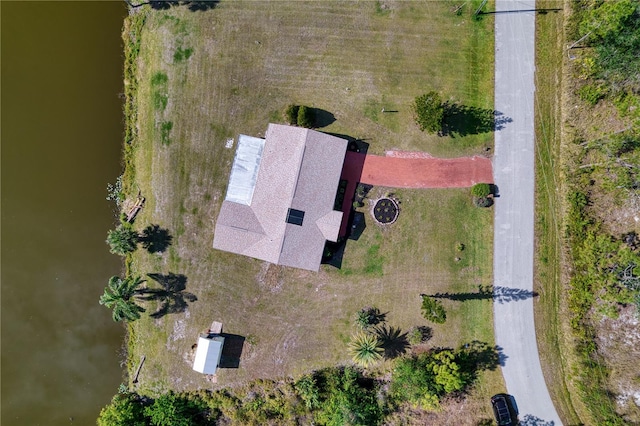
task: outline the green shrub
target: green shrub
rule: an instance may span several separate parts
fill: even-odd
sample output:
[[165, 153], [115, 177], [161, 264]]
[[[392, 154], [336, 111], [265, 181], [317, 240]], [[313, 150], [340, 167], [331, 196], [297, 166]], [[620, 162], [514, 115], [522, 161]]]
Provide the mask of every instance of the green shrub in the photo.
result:
[[444, 307], [440, 301], [426, 295], [422, 295], [422, 302], [421, 309], [423, 317], [428, 320], [435, 323], [441, 324], [446, 321], [446, 311]]
[[471, 190], [472, 195], [476, 197], [482, 198], [487, 197], [492, 193], [490, 184], [486, 183], [478, 183], [473, 186]]
[[473, 201], [475, 206], [478, 207], [489, 207], [493, 205], [493, 201], [491, 198], [487, 197], [474, 197]]
[[298, 108], [297, 122], [298, 126], [308, 128], [312, 128], [314, 124], [315, 119], [315, 115], [313, 109], [303, 105]]
[[431, 133], [436, 133], [442, 130], [442, 126], [444, 115], [444, 105], [438, 93], [434, 91], [428, 93], [415, 98], [413, 106], [414, 118], [421, 131], [427, 131]]
[[357, 326], [361, 329], [365, 330], [380, 323], [384, 321], [385, 315], [381, 313], [379, 309], [375, 307], [366, 307], [361, 309], [356, 313], [355, 324]]
[[312, 410], [316, 409], [320, 407], [320, 394], [318, 386], [315, 378], [311, 375], [305, 375], [295, 383], [295, 388], [298, 394], [305, 404], [308, 409]]
[[407, 334], [407, 338], [408, 342], [412, 345], [417, 345], [423, 343], [428, 340], [431, 336], [431, 330], [429, 327], [421, 326], [416, 326], [411, 328]]
[[344, 369], [336, 368], [326, 369], [318, 372], [317, 376], [320, 387], [322, 405], [314, 414], [315, 419], [318, 424], [333, 426], [353, 425], [372, 426], [380, 424], [383, 416], [383, 411], [378, 401], [377, 394], [377, 388], [372, 381], [366, 386], [367, 381], [354, 368], [346, 367]]
[[300, 107], [297, 105], [291, 104], [286, 107], [286, 108], [284, 112], [284, 118], [287, 124], [292, 125], [296, 125], [298, 122], [298, 112]]
[[164, 86], [168, 81], [168, 77], [166, 73], [161, 72], [157, 72], [152, 76], [151, 81], [152, 86], [156, 87], [159, 86]]
[[161, 139], [161, 143], [164, 145], [169, 145], [171, 141], [169, 137], [171, 131], [173, 127], [173, 123], [170, 121], [165, 121], [161, 123], [160, 127]]
[[174, 53], [173, 60], [174, 58], [174, 63], [178, 63], [183, 61], [189, 59], [193, 53], [193, 49], [192, 48], [188, 48], [184, 49], [182, 47], [178, 47]]

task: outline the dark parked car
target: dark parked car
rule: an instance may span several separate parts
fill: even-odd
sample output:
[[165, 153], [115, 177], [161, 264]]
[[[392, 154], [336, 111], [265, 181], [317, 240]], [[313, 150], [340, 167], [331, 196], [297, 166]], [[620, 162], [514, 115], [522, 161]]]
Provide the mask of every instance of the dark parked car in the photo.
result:
[[501, 426], [514, 426], [518, 424], [517, 416], [512, 416], [512, 409], [509, 404], [510, 400], [509, 395], [501, 394], [497, 394], [492, 397], [491, 401], [495, 417], [498, 425]]

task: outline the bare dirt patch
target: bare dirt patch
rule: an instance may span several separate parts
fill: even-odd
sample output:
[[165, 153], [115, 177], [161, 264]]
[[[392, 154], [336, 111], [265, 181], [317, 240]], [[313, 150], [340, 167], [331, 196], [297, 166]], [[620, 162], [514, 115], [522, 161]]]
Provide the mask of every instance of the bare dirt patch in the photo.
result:
[[598, 353], [604, 357], [606, 363], [611, 369], [611, 376], [609, 382], [612, 390], [616, 395], [616, 401], [618, 405], [618, 411], [632, 424], [640, 423], [640, 372], [638, 368], [638, 359], [640, 359], [640, 321], [634, 305], [622, 309], [617, 319], [604, 318], [596, 325]]

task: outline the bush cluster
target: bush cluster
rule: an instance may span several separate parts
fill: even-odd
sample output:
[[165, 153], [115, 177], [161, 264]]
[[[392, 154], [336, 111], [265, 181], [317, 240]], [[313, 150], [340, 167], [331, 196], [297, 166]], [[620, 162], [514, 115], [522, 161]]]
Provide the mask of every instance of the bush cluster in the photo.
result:
[[315, 112], [312, 108], [302, 105], [297, 105], [291, 104], [286, 107], [284, 114], [284, 118], [287, 124], [292, 125], [297, 125], [301, 127], [310, 128], [314, 127], [315, 121]]

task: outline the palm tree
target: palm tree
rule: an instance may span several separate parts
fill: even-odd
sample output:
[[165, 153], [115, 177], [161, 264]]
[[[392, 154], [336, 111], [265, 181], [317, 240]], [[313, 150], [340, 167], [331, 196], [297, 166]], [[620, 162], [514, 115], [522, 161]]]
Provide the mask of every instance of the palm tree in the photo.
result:
[[363, 367], [367, 367], [374, 363], [382, 358], [382, 354], [384, 350], [380, 341], [376, 335], [360, 332], [353, 336], [351, 341], [349, 344], [349, 351], [352, 358], [355, 363]]
[[113, 309], [112, 317], [114, 321], [133, 321], [140, 318], [140, 313], [146, 310], [134, 302], [133, 298], [137, 288], [143, 281], [138, 277], [127, 277], [123, 279], [117, 276], [110, 277], [110, 279], [104, 293], [99, 299], [99, 303], [109, 308]]
[[139, 237], [137, 233], [130, 227], [132, 226], [119, 225], [116, 229], [108, 231], [108, 234], [106, 242], [109, 244], [111, 253], [123, 256], [136, 250]]

